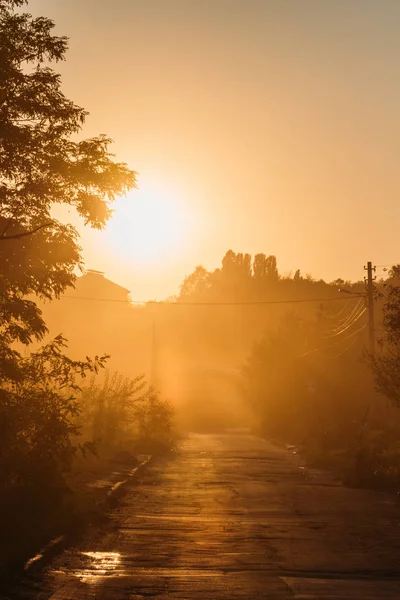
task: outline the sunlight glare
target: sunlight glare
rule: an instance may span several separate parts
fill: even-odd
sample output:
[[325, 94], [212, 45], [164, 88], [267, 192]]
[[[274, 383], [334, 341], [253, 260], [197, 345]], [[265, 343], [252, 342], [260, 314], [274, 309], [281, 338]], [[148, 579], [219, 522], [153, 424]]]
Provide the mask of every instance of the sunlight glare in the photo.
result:
[[183, 252], [190, 237], [191, 221], [183, 200], [175, 194], [157, 187], [149, 185], [134, 191], [128, 197], [118, 200], [114, 206], [114, 213], [105, 232], [110, 249], [116, 254], [119, 260], [149, 266], [153, 264], [157, 265], [173, 258]]

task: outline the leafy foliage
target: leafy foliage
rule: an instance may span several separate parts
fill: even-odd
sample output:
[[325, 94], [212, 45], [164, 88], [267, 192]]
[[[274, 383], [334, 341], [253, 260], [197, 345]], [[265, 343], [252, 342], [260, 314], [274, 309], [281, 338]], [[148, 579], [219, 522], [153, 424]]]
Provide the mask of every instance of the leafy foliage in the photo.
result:
[[13, 340], [28, 344], [33, 338], [41, 339], [46, 330], [39, 308], [24, 298], [31, 293], [43, 298], [57, 296], [75, 280], [74, 269], [82, 264], [76, 230], [69, 225], [64, 225], [52, 217], [52, 209], [55, 204], [66, 204], [74, 207], [88, 225], [98, 228], [103, 227], [111, 213], [110, 202], [135, 185], [135, 174], [125, 164], [114, 162], [108, 148], [111, 139], [103, 135], [88, 140], [74, 141], [72, 137], [79, 133], [87, 115], [84, 109], [76, 105], [63, 94], [59, 75], [51, 69], [52, 63], [64, 60], [67, 49], [67, 38], [53, 35], [54, 22], [44, 17], [33, 18], [30, 14], [14, 10], [26, 4], [26, 0], [0, 0], [0, 260], [2, 266], [0, 272], [0, 331], [6, 329], [2, 338], [3, 346]]
[[174, 412], [170, 404], [166, 401], [161, 399], [155, 390], [147, 386], [143, 374], [132, 379], [127, 378], [118, 373], [111, 374], [107, 372], [103, 381], [99, 383], [94, 375], [88, 386], [83, 388], [80, 400], [83, 424], [87, 435], [91, 436], [93, 443], [110, 449], [124, 441], [135, 439], [150, 443], [154, 441], [158, 442], [170, 439], [172, 434]]
[[102, 366], [106, 357], [80, 362], [72, 361], [63, 354], [65, 341], [60, 336], [38, 351], [23, 357], [15, 343], [27, 345], [43, 338], [47, 330], [42, 313], [32, 298], [49, 299], [57, 297], [76, 280], [75, 270], [82, 264], [77, 231], [70, 225], [63, 224], [53, 217], [53, 207], [59, 203], [73, 207], [88, 225], [101, 229], [111, 214], [110, 205], [115, 198], [135, 186], [135, 173], [122, 163], [115, 162], [109, 151], [110, 139], [104, 135], [85, 140], [77, 138], [88, 113], [68, 99], [62, 91], [60, 76], [52, 68], [53, 64], [65, 59], [68, 44], [66, 38], [53, 35], [54, 22], [44, 17], [35, 18], [22, 10], [27, 0], [0, 0], [0, 390], [1, 440], [0, 444], [1, 486], [25, 486], [45, 480], [49, 483], [62, 476], [70, 461], [73, 450], [72, 437], [79, 433], [74, 422], [79, 410], [76, 398], [79, 379]]
[[277, 428], [281, 428], [284, 423], [296, 422], [298, 412], [301, 408], [300, 403], [293, 400], [304, 394], [310, 379], [310, 371], [307, 363], [302, 362], [299, 358], [304, 352], [309, 326], [292, 313], [288, 313], [282, 321], [279, 329], [275, 332], [264, 335], [261, 340], [255, 343], [242, 369], [242, 393], [247, 403], [257, 417], [262, 429], [266, 428], [270, 431]]
[[221, 267], [211, 272], [207, 271], [203, 266], [197, 266], [193, 273], [187, 276], [182, 283], [178, 301], [221, 300], [225, 301], [274, 299], [277, 294], [287, 297], [307, 297], [311, 295], [316, 296], [319, 292], [326, 296], [337, 294], [337, 287], [322, 281], [314, 281], [311, 276], [302, 277], [298, 269], [293, 277], [279, 274], [276, 257], [272, 255], [268, 256], [262, 253], [256, 254], [253, 258], [250, 254], [236, 253], [230, 249], [222, 259]]
[[394, 266], [391, 271], [389, 279], [385, 285], [385, 303], [383, 309], [383, 334], [380, 340], [379, 347], [379, 352], [369, 358], [375, 380], [377, 390], [392, 401], [394, 405], [400, 407], [400, 266]]
[[107, 371], [104, 380], [100, 383], [94, 375], [88, 385], [83, 388], [80, 400], [82, 410], [83, 424], [93, 442], [108, 446], [113, 445], [116, 441], [129, 435], [132, 425], [134, 406], [142, 400], [145, 383], [143, 375], [130, 379], [118, 373], [111, 374]]
[[61, 483], [62, 473], [69, 469], [74, 451], [70, 436], [76, 436], [79, 432], [75, 422], [80, 410], [77, 396], [80, 389], [80, 382], [88, 372], [97, 372], [104, 364], [106, 357], [97, 357], [93, 360], [74, 361], [64, 356], [65, 340], [60, 336], [53, 341], [19, 361], [19, 373], [23, 376], [18, 379], [3, 379], [0, 395], [0, 489], [8, 489], [12, 487], [29, 487], [41, 485], [53, 486]]
[[171, 404], [167, 401], [160, 398], [158, 393], [154, 389], [149, 388], [135, 407], [134, 412], [134, 418], [137, 424], [139, 434], [142, 439], [149, 443], [155, 440], [158, 442], [169, 441], [172, 435], [173, 425], [174, 410]]

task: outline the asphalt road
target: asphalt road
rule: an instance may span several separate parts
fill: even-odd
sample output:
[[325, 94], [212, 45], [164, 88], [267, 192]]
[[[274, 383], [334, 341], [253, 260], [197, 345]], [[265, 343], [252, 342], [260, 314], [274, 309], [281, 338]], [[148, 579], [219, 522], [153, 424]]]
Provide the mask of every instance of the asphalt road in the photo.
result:
[[129, 486], [118, 507], [112, 510], [108, 524], [100, 530], [90, 532], [78, 547], [68, 549], [58, 556], [40, 578], [32, 579], [30, 597], [40, 600], [65, 600], [96, 599], [113, 600], [154, 598], [158, 600], [267, 599], [350, 599], [371, 600], [400, 599], [400, 508], [395, 498], [380, 493], [346, 488], [326, 474], [308, 469], [293, 451], [277, 447], [245, 432], [227, 432], [219, 434], [191, 434], [176, 457], [150, 465], [137, 483]]

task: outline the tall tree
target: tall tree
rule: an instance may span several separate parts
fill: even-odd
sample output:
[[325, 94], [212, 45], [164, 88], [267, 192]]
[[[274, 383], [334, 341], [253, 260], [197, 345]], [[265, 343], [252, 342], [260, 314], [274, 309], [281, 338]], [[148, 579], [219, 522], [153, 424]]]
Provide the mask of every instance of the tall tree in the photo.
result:
[[263, 253], [259, 253], [254, 256], [253, 265], [253, 274], [255, 279], [258, 280], [267, 279], [271, 281], [279, 279], [278, 278], [277, 261], [274, 255], [267, 256]]
[[0, 301], [0, 346], [3, 354], [9, 354], [9, 345], [15, 340], [28, 344], [33, 338], [41, 339], [46, 330], [40, 311], [26, 296], [32, 294], [42, 298], [56, 297], [75, 280], [74, 270], [82, 262], [76, 229], [70, 225], [61, 223], [51, 215], [54, 204], [67, 204], [74, 207], [86, 224], [101, 229], [111, 215], [110, 204], [116, 197], [135, 186], [135, 173], [124, 164], [114, 161], [108, 149], [111, 140], [105, 135], [90, 139], [75, 141], [88, 113], [65, 96], [61, 89], [60, 76], [51, 68], [52, 64], [65, 59], [67, 48], [67, 38], [52, 35], [54, 24], [49, 18], [35, 18], [19, 9], [26, 4], [26, 0], [0, 0]]
[[272, 255], [266, 258], [266, 275], [268, 279], [273, 280], [278, 280], [279, 274], [278, 276], [277, 262], [276, 257]]
[[63, 354], [64, 340], [60, 337], [37, 352], [23, 358], [16, 349], [15, 342], [26, 344], [43, 337], [47, 330], [40, 310], [31, 297], [49, 299], [56, 297], [75, 280], [74, 270], [82, 264], [77, 232], [73, 227], [54, 218], [52, 210], [55, 204], [64, 204], [74, 207], [87, 225], [102, 229], [111, 214], [110, 204], [116, 197], [135, 186], [135, 173], [124, 164], [115, 162], [108, 149], [111, 140], [104, 135], [90, 139], [76, 141], [88, 112], [76, 105], [63, 94], [59, 75], [51, 68], [52, 64], [65, 59], [68, 39], [51, 34], [55, 23], [44, 17], [35, 18], [21, 10], [27, 0], [0, 0], [0, 416], [2, 440], [0, 447], [0, 464], [3, 468], [0, 487], [20, 486], [39, 479], [31, 473], [51, 473], [52, 482], [68, 466], [72, 453], [71, 437], [76, 431], [73, 421], [78, 409], [74, 393], [82, 376], [102, 366], [105, 357], [93, 361], [73, 362]]
[[195, 269], [190, 275], [186, 276], [181, 286], [180, 291], [180, 298], [196, 297], [200, 297], [206, 293], [210, 286], [210, 274], [202, 265], [198, 265]]
[[379, 343], [379, 351], [374, 355], [370, 356], [370, 361], [374, 375], [377, 390], [391, 400], [394, 405], [400, 407], [400, 264], [391, 269], [389, 279], [385, 285], [386, 291], [385, 295], [386, 299], [383, 311], [383, 334]]
[[253, 264], [253, 273], [254, 277], [256, 280], [260, 280], [266, 277], [266, 258], [265, 254], [261, 253], [254, 255]]

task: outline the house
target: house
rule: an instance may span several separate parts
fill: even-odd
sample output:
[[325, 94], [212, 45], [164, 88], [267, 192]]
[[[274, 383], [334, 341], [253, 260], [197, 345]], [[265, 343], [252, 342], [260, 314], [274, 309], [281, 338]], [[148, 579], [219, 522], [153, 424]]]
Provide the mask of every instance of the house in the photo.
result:
[[88, 269], [85, 274], [77, 279], [75, 284], [75, 288], [67, 290], [66, 295], [72, 297], [90, 299], [129, 302], [130, 298], [129, 297], [130, 291], [108, 279], [104, 276], [104, 272], [92, 269]]
[[150, 372], [152, 329], [151, 315], [149, 311], [130, 302], [130, 291], [106, 278], [103, 272], [91, 269], [76, 279], [75, 286], [67, 288], [60, 299], [43, 305], [44, 318], [49, 328], [51, 338], [61, 333], [68, 341], [68, 355], [75, 360], [106, 354], [112, 356], [107, 362], [107, 367], [112, 373], [117, 371], [126, 376], [134, 377], [141, 373]]

